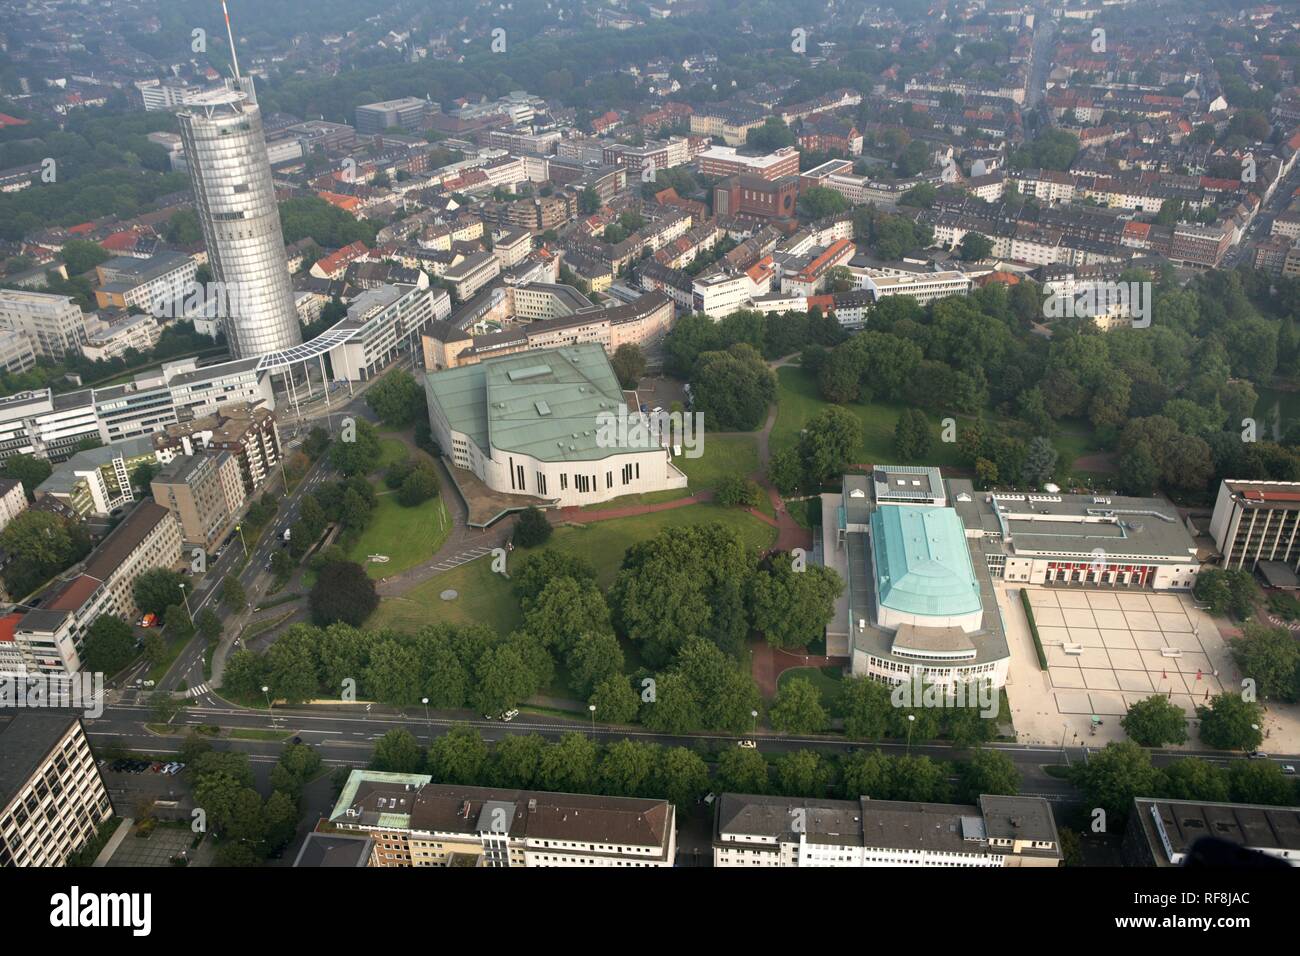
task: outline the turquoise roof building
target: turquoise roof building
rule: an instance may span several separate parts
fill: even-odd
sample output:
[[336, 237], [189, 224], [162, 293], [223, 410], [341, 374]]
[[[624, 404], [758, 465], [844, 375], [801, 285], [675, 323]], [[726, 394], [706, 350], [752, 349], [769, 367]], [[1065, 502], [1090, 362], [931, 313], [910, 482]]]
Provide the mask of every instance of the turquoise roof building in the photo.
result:
[[874, 581], [879, 624], [892, 629], [905, 624], [926, 627], [959, 627], [968, 634], [980, 629], [983, 612], [979, 584], [976, 578], [962, 524], [954, 509], [880, 504], [870, 515]]

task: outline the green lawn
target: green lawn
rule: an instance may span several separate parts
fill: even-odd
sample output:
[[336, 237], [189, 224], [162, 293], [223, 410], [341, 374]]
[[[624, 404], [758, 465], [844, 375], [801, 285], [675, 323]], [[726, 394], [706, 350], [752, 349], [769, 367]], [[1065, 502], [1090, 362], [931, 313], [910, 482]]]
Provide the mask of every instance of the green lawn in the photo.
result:
[[[367, 622], [367, 627], [373, 629], [389, 628], [400, 631], [414, 631], [428, 623], [442, 621], [460, 625], [483, 624], [504, 635], [522, 625], [522, 617], [508, 580], [492, 572], [490, 556], [485, 556], [423, 582], [399, 598], [385, 598]], [[442, 601], [438, 595], [449, 589], [457, 591], [459, 596], [454, 601]]]
[[702, 454], [699, 458], [677, 457], [673, 463], [688, 476], [691, 491], [714, 490], [721, 479], [730, 476], [747, 476], [759, 469], [756, 438], [749, 435], [721, 434], [705, 434], [701, 444]]
[[411, 450], [404, 442], [396, 438], [380, 438], [380, 454], [374, 468], [375, 472], [381, 472], [391, 465], [411, 457]]
[[[815, 377], [801, 368], [787, 366], [779, 369], [778, 414], [770, 439], [770, 448], [773, 454], [796, 444], [801, 430], [809, 420], [831, 404], [821, 399]], [[894, 427], [906, 406], [874, 402], [870, 403], [853, 403], [843, 406], [857, 418], [863, 427], [861, 461], [873, 464], [915, 464], [898, 460], [893, 447]], [[1098, 450], [1095, 437], [1086, 423], [1071, 422], [1062, 426], [1053, 440], [1059, 455], [1063, 472], [1068, 472], [1075, 459]], [[947, 469], [965, 470], [958, 457], [956, 444], [939, 441], [940, 417], [928, 412], [935, 440], [925, 463]], [[985, 413], [986, 420], [996, 423], [1002, 419], [990, 410]], [[957, 415], [956, 419], [959, 432], [963, 420], [970, 421], [972, 416]]]
[[832, 708], [841, 693], [843, 682], [841, 668], [837, 666], [829, 666], [824, 668], [808, 667], [795, 668], [784, 671], [778, 679], [778, 688], [783, 688], [789, 680], [798, 677], [805, 677], [820, 691], [822, 705], [828, 709]]
[[[371, 578], [385, 577], [414, 566], [431, 557], [442, 545], [451, 530], [452, 523], [441, 495], [413, 508], [406, 508], [398, 503], [396, 493], [381, 494], [369, 524], [348, 555], [349, 559], [363, 565]], [[385, 563], [368, 562], [370, 554], [385, 554], [391, 559]]]
[[[491, 572], [491, 558], [484, 557], [427, 580], [399, 598], [385, 598], [366, 624], [373, 629], [414, 630], [428, 622], [442, 620], [459, 624], [484, 623], [500, 633], [508, 633], [522, 624], [522, 616], [508, 580]], [[558, 527], [546, 548], [558, 548], [582, 557], [597, 569], [599, 585], [606, 588], [612, 583], [628, 546], [653, 537], [662, 529], [716, 521], [739, 532], [746, 545], [756, 550], [770, 548], [777, 530], [739, 509], [724, 509], [711, 504], [698, 504], [672, 510], [593, 523], [582, 527]], [[454, 601], [443, 602], [438, 595], [450, 588], [460, 593]], [[520, 548], [510, 555], [515, 563], [531, 552]], [[624, 647], [630, 669], [638, 663], [628, 647]]]

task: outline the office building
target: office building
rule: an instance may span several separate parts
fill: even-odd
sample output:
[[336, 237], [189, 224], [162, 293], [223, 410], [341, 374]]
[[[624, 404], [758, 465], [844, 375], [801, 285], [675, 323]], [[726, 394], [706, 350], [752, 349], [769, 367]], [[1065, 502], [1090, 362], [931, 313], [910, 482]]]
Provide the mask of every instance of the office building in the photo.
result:
[[153, 465], [156, 459], [151, 440], [146, 437], [136, 437], [81, 451], [55, 466], [53, 472], [34, 490], [37, 502], [51, 496], [64, 503], [80, 517], [104, 517], [136, 498], [131, 484], [136, 471], [144, 464]]
[[419, 130], [430, 104], [425, 100], [415, 97], [406, 97], [358, 106], [355, 111], [355, 123], [357, 135], [368, 135], [380, 133], [387, 129], [396, 128], [411, 130]]
[[95, 837], [101, 824], [112, 816], [113, 808], [80, 719], [68, 713], [21, 711], [9, 716], [0, 716], [0, 869], [11, 867], [58, 867]]
[[7, 460], [12, 454], [29, 454], [54, 462], [63, 461], [76, 452], [84, 440], [101, 440], [92, 391], [88, 389], [70, 393], [55, 394], [49, 388], [36, 391], [23, 391], [0, 399], [0, 460]]
[[7, 373], [21, 373], [33, 367], [36, 363], [36, 354], [30, 339], [24, 332], [5, 329], [0, 331], [0, 370]]
[[133, 308], [153, 314], [163, 314], [179, 300], [184, 298], [197, 273], [197, 262], [190, 256], [180, 253], [163, 252], [144, 258], [129, 256], [116, 257], [96, 266], [97, 286], [94, 291], [98, 308], [113, 308], [125, 311]]
[[178, 457], [162, 468], [152, 481], [152, 492], [154, 500], [168, 509], [180, 523], [185, 544], [198, 546], [209, 552], [214, 551], [231, 531], [246, 499], [245, 489], [238, 460], [230, 452], [216, 451]]
[[38, 357], [59, 361], [67, 351], [77, 351], [86, 339], [85, 317], [80, 308], [67, 296], [21, 290], [5, 289], [0, 291], [0, 328], [25, 335]]
[[1228, 850], [1250, 850], [1281, 860], [1293, 867], [1300, 866], [1300, 809], [1293, 807], [1207, 802], [1139, 797], [1134, 799], [1127, 821], [1123, 842], [1124, 861], [1127, 866], [1176, 867], [1185, 865], [1201, 840], [1216, 842], [1223, 848], [1210, 851], [1222, 860]]
[[273, 414], [264, 407], [252, 405], [224, 407], [219, 413], [172, 426], [151, 438], [159, 461], [170, 462], [180, 455], [194, 455], [205, 450], [231, 453], [239, 467], [245, 498], [252, 496], [260, 489], [281, 460], [282, 450], [278, 428]]
[[800, 152], [796, 147], [783, 147], [770, 154], [758, 155], [743, 154], [730, 147], [713, 145], [697, 153], [695, 157], [696, 170], [702, 175], [717, 178], [727, 178], [731, 176], [746, 175], [769, 181], [799, 174]]
[[372, 842], [371, 867], [672, 867], [676, 853], [675, 809], [665, 800], [613, 797], [439, 784], [426, 775], [353, 770], [330, 816], [330, 823], [345, 834], [366, 834]]
[[1210, 526], [1210, 531], [1224, 568], [1254, 570], [1261, 565], [1289, 568], [1293, 579], [1300, 566], [1300, 482], [1224, 480], [1220, 484]]
[[196, 207], [215, 279], [238, 294], [227, 300], [236, 303], [223, 318], [232, 353], [236, 358], [254, 357], [298, 345], [302, 339], [289, 273], [286, 268], [285, 247], [262, 127], [261, 112], [255, 100], [251, 79], [228, 81], [224, 88], [198, 96], [176, 113], [194, 188]]
[[864, 796], [856, 800], [827, 800], [723, 793], [716, 799], [713, 842], [714, 867], [1058, 867], [1062, 861], [1060, 840], [1050, 803], [1039, 797], [981, 795], [978, 806], [877, 800]]
[[637, 413], [634, 405], [630, 408], [602, 347], [594, 342], [560, 348], [530, 351], [424, 375], [432, 433], [455, 467], [470, 471], [493, 491], [535, 498], [537, 503], [564, 506], [592, 504], [621, 496], [686, 487], [686, 476], [673, 465], [669, 448], [649, 441], [633, 444], [607, 440], [600, 423]]

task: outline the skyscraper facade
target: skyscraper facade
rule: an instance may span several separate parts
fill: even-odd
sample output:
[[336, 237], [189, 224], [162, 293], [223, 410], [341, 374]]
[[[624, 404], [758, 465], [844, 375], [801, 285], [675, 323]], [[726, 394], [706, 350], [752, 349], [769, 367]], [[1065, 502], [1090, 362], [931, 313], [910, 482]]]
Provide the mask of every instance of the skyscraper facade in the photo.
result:
[[238, 358], [259, 356], [302, 343], [301, 326], [297, 316], [259, 108], [253, 94], [251, 78], [227, 82], [225, 88], [197, 95], [178, 112], [180, 131], [193, 183], [196, 206], [215, 279], [222, 283], [225, 296], [224, 325], [233, 355]]

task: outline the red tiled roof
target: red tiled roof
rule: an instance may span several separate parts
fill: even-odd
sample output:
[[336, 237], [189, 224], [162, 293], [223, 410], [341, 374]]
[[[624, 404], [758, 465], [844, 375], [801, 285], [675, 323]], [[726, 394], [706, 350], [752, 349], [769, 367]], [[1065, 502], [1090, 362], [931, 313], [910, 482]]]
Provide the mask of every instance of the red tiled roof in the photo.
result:
[[23, 615], [17, 613], [13, 613], [0, 619], [0, 643], [12, 643], [14, 640], [14, 636], [17, 624], [21, 620]]

